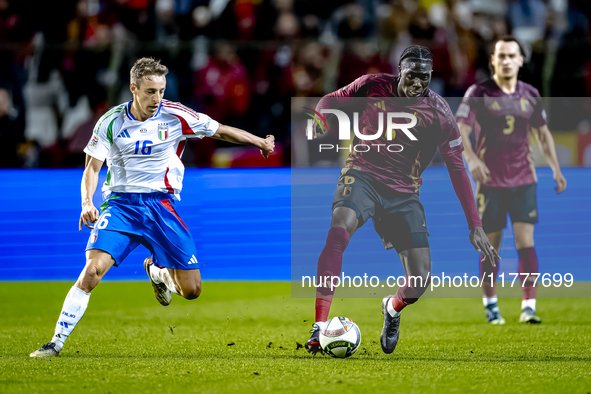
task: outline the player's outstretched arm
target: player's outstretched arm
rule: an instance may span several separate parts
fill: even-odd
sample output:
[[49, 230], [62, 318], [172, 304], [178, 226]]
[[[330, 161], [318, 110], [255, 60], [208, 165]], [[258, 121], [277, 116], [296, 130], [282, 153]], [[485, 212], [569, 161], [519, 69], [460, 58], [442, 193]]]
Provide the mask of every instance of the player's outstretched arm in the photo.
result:
[[477, 156], [472, 147], [469, 137], [472, 131], [472, 127], [460, 122], [458, 124], [464, 148], [463, 155], [468, 165], [468, 169], [476, 181], [482, 184], [488, 182], [490, 179], [490, 171], [483, 161]]
[[265, 139], [261, 138], [241, 129], [236, 128], [229, 126], [220, 124], [219, 128], [211, 138], [217, 139], [237, 144], [246, 145], [250, 145], [258, 147], [261, 151], [261, 154], [267, 159], [268, 154], [273, 153], [275, 147], [274, 136], [272, 135], [267, 135]]
[[82, 224], [91, 229], [95, 228], [89, 223], [95, 223], [99, 217], [99, 213], [92, 202], [92, 198], [95, 192], [98, 182], [98, 176], [103, 163], [103, 162], [86, 154], [86, 166], [83, 174], [81, 186], [82, 208], [79, 224], [79, 231], [82, 231]]
[[557, 193], [561, 193], [566, 189], [567, 183], [561, 171], [556, 152], [555, 144], [551, 133], [547, 125], [544, 125], [537, 130], [533, 129], [538, 138], [542, 151], [549, 165], [552, 169], [554, 174], [554, 180], [556, 181], [557, 185], [556, 189]]

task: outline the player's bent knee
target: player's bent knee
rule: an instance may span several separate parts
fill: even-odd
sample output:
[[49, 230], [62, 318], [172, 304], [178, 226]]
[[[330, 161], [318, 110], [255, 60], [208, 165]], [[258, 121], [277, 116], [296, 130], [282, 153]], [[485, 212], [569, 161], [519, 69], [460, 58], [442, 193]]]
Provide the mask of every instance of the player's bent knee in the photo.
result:
[[516, 235], [515, 240], [515, 245], [517, 250], [534, 247], [534, 243], [533, 236], [529, 237], [517, 237]]
[[190, 300], [197, 299], [200, 295], [202, 290], [201, 285], [200, 283], [188, 289], [184, 289], [180, 292], [184, 299]]
[[89, 293], [97, 286], [104, 275], [105, 274], [101, 275], [99, 268], [91, 263], [88, 263], [81, 274], [76, 284], [78, 288], [87, 293]]
[[109, 269], [114, 264], [114, 260], [108, 253], [98, 250], [91, 250], [87, 252], [87, 261], [85, 266], [76, 283], [76, 286], [87, 293], [91, 292], [100, 282]]
[[192, 300], [197, 299], [200, 295], [200, 290], [195, 290], [197, 291], [192, 291], [185, 293], [183, 293], [183, 297], [188, 300]]
[[342, 228], [346, 230], [349, 237], [354, 233], [357, 228], [358, 224], [358, 215], [356, 211], [348, 207], [336, 207], [333, 211], [331, 227], [331, 230], [335, 228]]

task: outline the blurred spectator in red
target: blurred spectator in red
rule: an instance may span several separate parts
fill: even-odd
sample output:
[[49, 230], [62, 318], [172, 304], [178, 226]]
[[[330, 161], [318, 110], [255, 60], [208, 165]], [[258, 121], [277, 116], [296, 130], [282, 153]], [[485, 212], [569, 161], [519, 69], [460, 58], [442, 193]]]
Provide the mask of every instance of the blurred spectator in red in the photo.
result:
[[389, 73], [392, 71], [390, 66], [387, 62], [383, 62], [375, 42], [369, 41], [355, 41], [347, 45], [341, 58], [339, 69], [339, 74], [337, 84], [342, 87], [363, 75], [380, 73], [385, 72]]
[[238, 39], [249, 40], [254, 37], [255, 23], [256, 25], [257, 6], [260, 2], [260, 0], [236, 0], [235, 3], [234, 10], [238, 31]]
[[255, 97], [248, 112], [248, 123], [252, 131], [261, 136], [268, 134], [274, 134], [277, 141], [281, 143], [280, 148], [284, 149], [285, 164], [289, 165], [289, 155], [290, 107], [291, 99], [294, 95], [293, 71], [294, 51], [297, 46], [297, 40], [300, 30], [300, 25], [287, 0], [278, 6], [282, 6], [273, 27], [273, 42], [266, 42], [265, 47], [260, 50], [254, 73], [254, 82]]
[[230, 0], [215, 23], [216, 29], [216, 37], [227, 39], [252, 40], [255, 36], [255, 27], [257, 23], [267, 23], [270, 21], [259, 21], [257, 17], [261, 0]]
[[[206, 66], [197, 72], [194, 79], [192, 104], [195, 109], [208, 115], [220, 122], [235, 125], [239, 127], [242, 125], [242, 118], [248, 109], [251, 97], [251, 93], [247, 71], [237, 54], [234, 46], [227, 42], [217, 42], [213, 56], [209, 58]], [[192, 145], [197, 149], [195, 162], [200, 165], [209, 165], [215, 146], [224, 144], [213, 139], [204, 139]]]
[[251, 93], [249, 86], [249, 78], [245, 67], [236, 53], [235, 47], [231, 44], [227, 43], [217, 43], [212, 56], [205, 67], [197, 72], [193, 87], [194, 94], [193, 99], [197, 108], [220, 122], [226, 122], [230, 119], [244, 115], [249, 106]]

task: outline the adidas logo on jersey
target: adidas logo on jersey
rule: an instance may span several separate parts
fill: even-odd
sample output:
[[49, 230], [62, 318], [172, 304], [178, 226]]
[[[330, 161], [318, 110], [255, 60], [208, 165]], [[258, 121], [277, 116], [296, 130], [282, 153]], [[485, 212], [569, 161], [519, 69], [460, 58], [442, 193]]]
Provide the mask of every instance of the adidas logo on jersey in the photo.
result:
[[373, 104], [373, 105], [378, 107], [379, 108], [383, 110], [385, 110], [385, 104], [383, 99], [382, 101], [374, 103]]
[[194, 264], [198, 264], [198, 262], [195, 256], [193, 254], [191, 258], [187, 264], [188, 265]]
[[130, 134], [128, 133], [127, 129], [124, 129], [122, 132], [117, 135], [117, 138], [130, 138]]

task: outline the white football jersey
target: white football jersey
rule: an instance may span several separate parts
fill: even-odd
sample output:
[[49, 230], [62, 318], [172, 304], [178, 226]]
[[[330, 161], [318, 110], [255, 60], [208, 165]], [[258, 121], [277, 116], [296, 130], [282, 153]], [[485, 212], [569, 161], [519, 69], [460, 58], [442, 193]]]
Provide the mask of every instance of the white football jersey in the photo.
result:
[[142, 122], [135, 119], [130, 110], [132, 101], [113, 107], [97, 122], [91, 139], [84, 150], [85, 153], [101, 161], [107, 160], [108, 170], [107, 178], [102, 188], [104, 197], [111, 192], [141, 193], [158, 192], [174, 194], [175, 198], [180, 199], [184, 169], [181, 159], [187, 138], [198, 138], [209, 137], [215, 134], [219, 127], [219, 123], [208, 116], [194, 111], [178, 103], [162, 100], [159, 109], [152, 117]]

